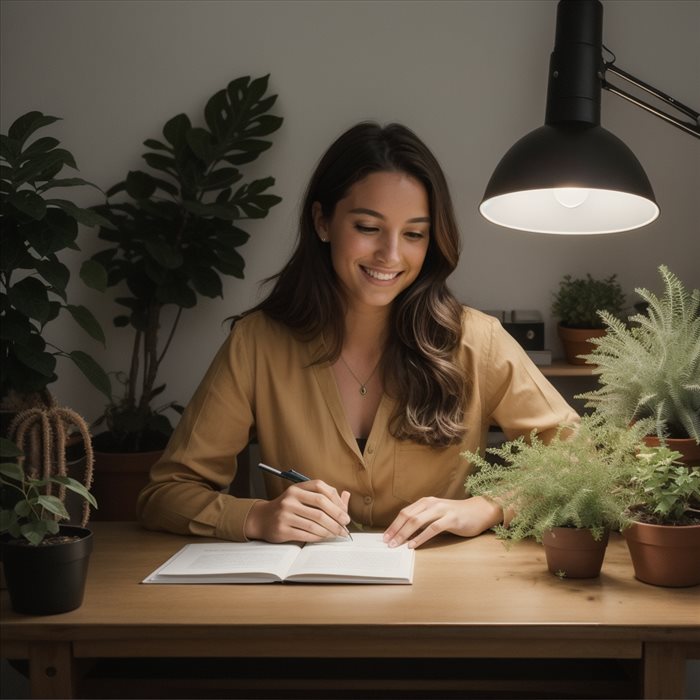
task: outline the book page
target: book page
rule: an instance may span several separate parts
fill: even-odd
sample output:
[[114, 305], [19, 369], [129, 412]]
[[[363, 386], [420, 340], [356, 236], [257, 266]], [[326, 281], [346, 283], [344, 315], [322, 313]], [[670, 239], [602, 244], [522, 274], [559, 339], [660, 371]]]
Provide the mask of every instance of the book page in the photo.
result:
[[230, 543], [215, 542], [191, 544], [185, 546], [170, 559], [145, 579], [143, 583], [199, 583], [256, 582], [283, 580], [300, 549], [296, 544], [274, 544], [262, 542]]
[[329, 541], [305, 545], [290, 569], [286, 581], [322, 582], [383, 583], [412, 583], [415, 552], [404, 545], [392, 548], [382, 541], [382, 533], [353, 533], [353, 540], [339, 538]]

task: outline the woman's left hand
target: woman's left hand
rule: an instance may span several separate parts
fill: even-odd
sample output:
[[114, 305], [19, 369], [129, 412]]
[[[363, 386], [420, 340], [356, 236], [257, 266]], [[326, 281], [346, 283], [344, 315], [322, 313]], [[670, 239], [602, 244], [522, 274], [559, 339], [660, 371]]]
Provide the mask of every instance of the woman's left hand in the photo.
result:
[[408, 542], [409, 549], [418, 547], [438, 534], [448, 532], [465, 537], [472, 537], [503, 521], [503, 510], [495, 502], [480, 496], [459, 500], [454, 500], [431, 497], [425, 497], [402, 509], [384, 533], [384, 540], [391, 547]]

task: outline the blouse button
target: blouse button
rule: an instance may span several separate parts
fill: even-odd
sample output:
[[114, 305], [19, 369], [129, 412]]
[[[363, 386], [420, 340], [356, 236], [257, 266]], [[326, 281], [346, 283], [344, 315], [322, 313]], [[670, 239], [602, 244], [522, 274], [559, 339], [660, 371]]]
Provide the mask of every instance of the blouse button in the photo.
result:
[[367, 505], [371, 504], [373, 500], [371, 496], [365, 496], [364, 499], [365, 504], [367, 504]]
[[374, 451], [373, 447], [371, 446], [367, 446], [367, 450], [368, 454], [372, 454]]

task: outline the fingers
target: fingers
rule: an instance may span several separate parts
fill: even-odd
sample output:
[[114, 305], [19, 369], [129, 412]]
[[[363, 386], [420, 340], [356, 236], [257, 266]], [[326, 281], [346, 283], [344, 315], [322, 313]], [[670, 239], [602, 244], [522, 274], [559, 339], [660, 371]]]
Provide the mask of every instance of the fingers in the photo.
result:
[[384, 534], [383, 540], [388, 543], [391, 548], [407, 542], [409, 547], [413, 548], [419, 546], [441, 532], [447, 529], [445, 502], [440, 499], [428, 497], [421, 499], [401, 510]]
[[256, 503], [249, 515], [246, 524], [246, 535], [252, 538], [275, 542], [295, 541], [310, 542], [336, 537], [346, 537], [345, 525], [351, 521], [347, 511], [350, 494], [346, 491], [341, 495], [326, 483], [319, 480], [313, 480], [289, 486], [277, 499]]
[[473, 537], [503, 520], [503, 513], [499, 505], [482, 497], [474, 497], [461, 500], [440, 499], [433, 497], [425, 497], [402, 509], [385, 532], [383, 540], [391, 546], [398, 546], [406, 542], [412, 548], [420, 546], [438, 534], [444, 532], [449, 532], [466, 537]]
[[[340, 534], [345, 535], [345, 526], [351, 521], [348, 512], [350, 493], [346, 491], [341, 495], [332, 487], [320, 480], [313, 480], [287, 488], [287, 492], [296, 497], [306, 507], [320, 511], [336, 524], [340, 526]], [[313, 518], [313, 514], [306, 512], [307, 517]]]

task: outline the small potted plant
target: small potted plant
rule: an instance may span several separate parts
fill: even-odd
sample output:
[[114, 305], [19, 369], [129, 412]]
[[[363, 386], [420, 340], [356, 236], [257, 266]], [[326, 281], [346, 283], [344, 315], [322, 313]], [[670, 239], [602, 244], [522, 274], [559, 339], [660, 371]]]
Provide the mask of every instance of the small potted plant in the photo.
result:
[[605, 310], [614, 317], [621, 318], [625, 303], [625, 296], [614, 274], [606, 279], [598, 280], [587, 274], [586, 279], [574, 278], [566, 274], [561, 281], [552, 306], [552, 315], [560, 320], [558, 327], [558, 333], [562, 343], [567, 361], [571, 364], [585, 364], [585, 360], [579, 356], [592, 351], [593, 347], [589, 342], [590, 338], [602, 336], [605, 332], [605, 325], [598, 314], [598, 310]]
[[[3, 501], [10, 490], [17, 496], [6, 500], [12, 505], [2, 504], [0, 511], [0, 533], [2, 537], [2, 557], [4, 573], [12, 607], [16, 612], [35, 615], [57, 614], [73, 610], [82, 604], [90, 554], [92, 550], [92, 533], [86, 526], [90, 506], [97, 507], [96, 501], [89, 491], [91, 469], [87, 470], [84, 484], [66, 475], [53, 474], [46, 476], [32, 473], [25, 469], [22, 451], [13, 442], [0, 437], [0, 484], [3, 488]], [[64, 501], [67, 492], [72, 492], [85, 501], [86, 515], [81, 526], [60, 524], [69, 517]]]
[[649, 447], [640, 453], [637, 468], [631, 480], [634, 491], [634, 500], [630, 513], [633, 522], [624, 532], [637, 579], [654, 585], [680, 587], [700, 584], [700, 469], [692, 469], [679, 462], [680, 453], [671, 450], [665, 446]]
[[163, 127], [163, 140], [149, 139], [143, 143], [149, 150], [143, 157], [152, 172], [134, 171], [107, 191], [107, 203], [93, 208], [111, 223], [98, 234], [109, 246], [92, 257], [108, 270], [108, 286], [120, 288], [116, 301], [123, 309], [113, 321], [116, 327], [129, 327], [134, 335], [129, 367], [117, 376], [123, 386], [123, 395], [113, 397], [96, 425], [105, 425], [106, 430], [95, 436], [96, 460], [96, 495], [102, 506], [99, 516], [106, 519], [135, 519], [136, 496], [148, 479], [148, 471], [161, 453], [173, 428], [165, 413], [169, 408], [181, 413], [183, 408], [173, 401], [157, 403], [166, 386], [159, 379], [160, 366], [171, 344], [183, 312], [196, 306], [199, 297], [223, 297], [222, 276], [244, 277], [244, 260], [238, 250], [250, 236], [242, 227], [245, 221], [264, 218], [282, 198], [268, 192], [275, 182], [271, 176], [244, 182], [241, 167], [255, 160], [273, 144], [265, 138], [278, 129], [283, 119], [269, 113], [278, 96], [267, 94], [269, 76], [237, 78], [209, 99], [204, 110], [205, 126], [194, 126], [184, 113], [171, 118]]
[[680, 279], [662, 264], [658, 269], [664, 284], [664, 293], [659, 297], [645, 288], [636, 288], [637, 292], [647, 304], [646, 312], [631, 316], [628, 326], [607, 311], [601, 311], [600, 316], [607, 329], [606, 336], [592, 340], [594, 348], [584, 359], [596, 366], [593, 371], [598, 375], [599, 388], [575, 397], [587, 400], [587, 406], [619, 425], [625, 425], [644, 418], [653, 418], [648, 444], [653, 445], [662, 440], [668, 443], [669, 447], [682, 453], [684, 462], [692, 466], [700, 463], [700, 289], [687, 290]]
[[625, 511], [631, 503], [631, 490], [628, 485], [630, 476], [636, 464], [636, 456], [645, 426], [638, 425], [629, 430], [614, 426], [595, 415], [583, 416], [579, 426], [560, 426], [550, 443], [546, 444], [533, 433], [527, 441], [521, 437], [485, 451], [498, 459], [493, 463], [475, 453], [468, 452], [463, 455], [478, 468], [478, 472], [468, 477], [465, 485], [468, 494], [485, 496], [497, 502], [508, 512], [512, 509], [514, 513], [510, 522], [494, 528], [498, 537], [510, 544], [531, 537], [544, 545], [549, 571], [556, 575], [574, 578], [590, 578], [599, 575], [610, 530], [622, 529], [628, 521]]

